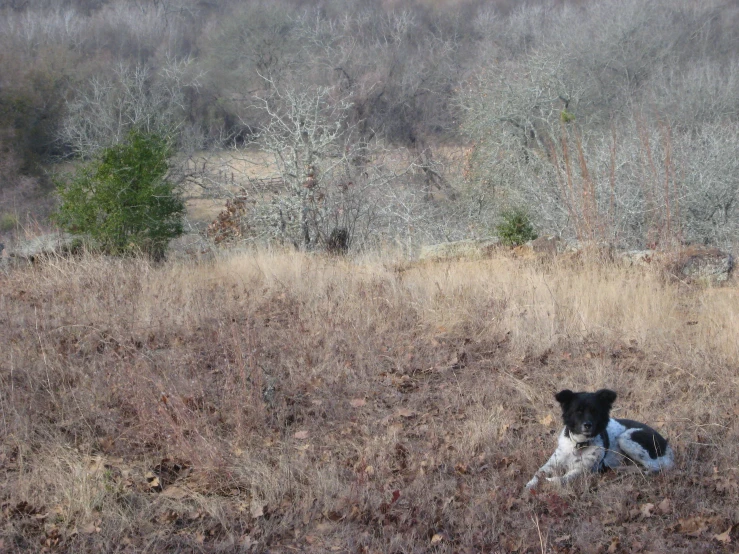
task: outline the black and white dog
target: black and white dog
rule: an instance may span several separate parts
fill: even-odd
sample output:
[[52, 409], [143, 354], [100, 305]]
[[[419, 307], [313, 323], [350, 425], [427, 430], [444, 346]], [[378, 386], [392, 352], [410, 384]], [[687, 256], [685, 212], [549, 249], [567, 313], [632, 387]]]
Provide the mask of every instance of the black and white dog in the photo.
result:
[[[610, 418], [610, 410], [618, 394], [605, 388], [593, 393], [581, 392], [576, 393], [569, 390], [564, 390], [556, 394], [555, 398], [561, 406], [565, 426], [559, 436], [557, 450], [527, 484], [526, 489], [531, 490], [539, 484], [539, 476], [553, 475], [547, 481], [564, 484], [584, 474], [618, 467], [627, 458], [651, 473], [670, 469], [674, 462], [674, 452], [667, 442], [657, 431], [644, 424], [631, 420]], [[566, 470], [563, 476], [553, 476], [555, 469]]]

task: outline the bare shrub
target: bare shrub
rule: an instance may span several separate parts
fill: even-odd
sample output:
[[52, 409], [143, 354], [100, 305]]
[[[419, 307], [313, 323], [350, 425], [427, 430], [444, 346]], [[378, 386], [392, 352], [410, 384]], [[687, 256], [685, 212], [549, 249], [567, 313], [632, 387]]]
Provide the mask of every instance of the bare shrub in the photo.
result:
[[[346, 248], [353, 245], [366, 249], [374, 239], [373, 235], [387, 225], [387, 215], [383, 211], [393, 205], [383, 195], [407, 168], [392, 167], [388, 162], [388, 152], [377, 140], [367, 141], [361, 138], [355, 125], [348, 121], [352, 103], [335, 88], [283, 88], [271, 82], [268, 93], [256, 99], [255, 108], [266, 113], [265, 122], [256, 143], [267, 156], [265, 161], [278, 175], [277, 190], [269, 194], [259, 190], [260, 181], [248, 181], [242, 188], [239, 202], [245, 206], [240, 234], [257, 241], [276, 241], [307, 249], [329, 246], [334, 229], [344, 229]], [[221, 183], [221, 194], [227, 192], [228, 183]]]
[[140, 65], [133, 66], [119, 65], [110, 77], [92, 78], [85, 88], [78, 91], [75, 98], [67, 104], [67, 114], [61, 129], [61, 139], [68, 144], [76, 155], [88, 158], [103, 148], [120, 143], [131, 129], [137, 129], [143, 132], [175, 137], [183, 124], [185, 109], [185, 88], [198, 85], [187, 72], [188, 61], [172, 60], [169, 65], [161, 69], [154, 76], [148, 67]]
[[[466, 200], [493, 213], [478, 213], [478, 223], [495, 219], [497, 213], [513, 205], [535, 206], [534, 221], [549, 232], [634, 246], [674, 244], [679, 241], [714, 242], [727, 246], [735, 235], [733, 224], [722, 215], [733, 209], [733, 167], [726, 166], [734, 136], [723, 121], [735, 118], [737, 97], [733, 63], [710, 49], [697, 53], [688, 36], [718, 43], [726, 39], [709, 23], [715, 15], [715, 6], [677, 8], [673, 3], [598, 2], [583, 10], [569, 7], [558, 10], [543, 7], [522, 10], [503, 23], [487, 22], [503, 32], [506, 58], [469, 81], [459, 97], [466, 114], [464, 130], [473, 140]], [[713, 193], [708, 192], [707, 174], [711, 176]], [[694, 63], [698, 57], [708, 63]]]

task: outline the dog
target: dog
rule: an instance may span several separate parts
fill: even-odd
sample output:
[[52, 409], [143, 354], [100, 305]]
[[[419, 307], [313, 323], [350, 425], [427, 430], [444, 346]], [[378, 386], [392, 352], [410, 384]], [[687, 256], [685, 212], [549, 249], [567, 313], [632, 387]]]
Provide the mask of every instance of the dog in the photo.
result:
[[[558, 447], [549, 459], [526, 485], [526, 491], [537, 487], [540, 476], [546, 476], [547, 481], [564, 485], [584, 474], [603, 471], [620, 466], [625, 460], [630, 460], [648, 472], [655, 472], [672, 469], [674, 462], [674, 453], [667, 441], [657, 431], [642, 423], [626, 419], [610, 418], [610, 410], [617, 396], [616, 392], [605, 388], [592, 393], [563, 390], [554, 396], [562, 408], [562, 415], [565, 426], [558, 438]], [[553, 475], [555, 469], [566, 470], [562, 476]]]

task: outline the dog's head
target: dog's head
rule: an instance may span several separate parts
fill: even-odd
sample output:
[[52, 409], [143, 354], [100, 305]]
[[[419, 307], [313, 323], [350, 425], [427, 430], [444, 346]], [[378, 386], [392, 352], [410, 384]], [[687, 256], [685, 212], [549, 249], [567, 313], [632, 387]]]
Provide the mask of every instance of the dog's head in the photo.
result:
[[556, 394], [555, 398], [561, 406], [564, 423], [571, 435], [582, 437], [586, 440], [596, 436], [606, 429], [610, 416], [610, 409], [617, 396], [616, 392], [606, 389], [602, 389], [593, 393], [581, 392], [576, 393], [569, 390], [563, 390]]

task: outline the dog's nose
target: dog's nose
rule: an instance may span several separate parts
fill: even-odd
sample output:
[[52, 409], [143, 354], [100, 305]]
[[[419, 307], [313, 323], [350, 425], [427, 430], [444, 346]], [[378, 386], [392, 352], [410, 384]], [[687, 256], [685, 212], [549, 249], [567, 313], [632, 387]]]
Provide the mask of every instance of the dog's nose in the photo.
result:
[[591, 431], [593, 426], [594, 425], [590, 422], [584, 422], [582, 426], [584, 431]]

